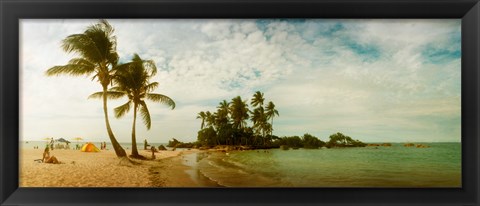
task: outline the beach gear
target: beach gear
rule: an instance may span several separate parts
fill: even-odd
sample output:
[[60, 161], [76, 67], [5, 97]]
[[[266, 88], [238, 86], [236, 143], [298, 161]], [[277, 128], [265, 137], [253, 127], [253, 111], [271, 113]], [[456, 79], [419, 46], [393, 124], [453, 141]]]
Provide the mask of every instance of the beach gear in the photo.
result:
[[88, 144], [83, 145], [81, 149], [82, 152], [98, 152], [100, 151], [95, 145], [91, 143], [86, 143]]

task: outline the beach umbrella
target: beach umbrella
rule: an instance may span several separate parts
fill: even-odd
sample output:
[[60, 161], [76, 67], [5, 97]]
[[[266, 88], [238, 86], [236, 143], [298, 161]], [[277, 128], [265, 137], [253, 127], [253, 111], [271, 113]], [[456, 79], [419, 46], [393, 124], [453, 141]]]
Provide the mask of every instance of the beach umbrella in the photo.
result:
[[42, 139], [44, 140], [48, 143], [53, 140], [53, 137], [47, 137]]
[[78, 140], [79, 141], [84, 139], [80, 137], [76, 137], [71, 140], [73, 140], [77, 141], [78, 144]]
[[69, 143], [71, 142], [66, 140], [63, 138], [59, 138], [61, 139], [57, 139], [56, 141], [64, 143]]

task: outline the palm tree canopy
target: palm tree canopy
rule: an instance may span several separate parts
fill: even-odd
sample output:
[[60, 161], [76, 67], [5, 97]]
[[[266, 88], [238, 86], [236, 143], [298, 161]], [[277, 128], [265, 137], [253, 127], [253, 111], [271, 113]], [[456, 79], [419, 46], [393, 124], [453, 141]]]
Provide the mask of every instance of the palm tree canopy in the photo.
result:
[[275, 105], [274, 103], [270, 101], [267, 105], [266, 108], [266, 117], [269, 119], [273, 118], [275, 116], [279, 116], [278, 110], [275, 109]]
[[107, 60], [113, 65], [117, 63], [118, 59], [118, 55], [116, 52], [116, 37], [113, 35], [114, 29], [106, 20], [100, 20], [100, 22], [88, 27], [86, 31], [82, 34], [74, 34], [69, 36], [62, 41], [62, 48], [68, 53], [74, 52], [79, 54], [87, 60], [91, 62], [99, 62]]
[[207, 126], [214, 126], [215, 124], [215, 120], [216, 118], [214, 114], [213, 114], [209, 111], [208, 110], [205, 114], [206, 116], [206, 120]]
[[238, 96], [234, 98], [233, 97], [231, 105], [229, 109], [233, 120], [233, 126], [238, 129], [242, 128], [246, 125], [246, 121], [245, 120], [249, 118], [249, 111], [248, 106], [246, 102], [242, 100], [240, 96]]
[[255, 107], [258, 106], [262, 106], [264, 101], [265, 100], [263, 96], [265, 95], [259, 91], [255, 91], [257, 92], [253, 95], [253, 97], [251, 101], [251, 105]]
[[116, 118], [119, 118], [125, 115], [130, 109], [132, 105], [138, 107], [144, 123], [149, 130], [151, 126], [151, 120], [150, 115], [145, 99], [147, 99], [151, 101], [165, 104], [169, 106], [173, 109], [175, 108], [175, 102], [169, 97], [163, 94], [149, 93], [158, 87], [158, 82], [150, 82], [150, 78], [156, 74], [157, 70], [154, 62], [150, 60], [142, 60], [138, 54], [134, 54], [131, 62], [119, 65], [118, 65], [113, 69], [115, 73], [113, 80], [117, 86], [116, 87], [112, 87], [107, 95], [112, 95], [108, 97], [128, 96], [128, 102], [114, 109]]
[[198, 113], [197, 118], [198, 119], [202, 119], [201, 128], [202, 129], [204, 128], [205, 124], [206, 117], [206, 113], [203, 111], [202, 111]]
[[98, 78], [102, 85], [108, 85], [110, 82], [110, 73], [109, 68], [117, 63], [119, 57], [116, 51], [116, 38], [113, 34], [114, 30], [112, 26], [105, 20], [101, 20], [100, 22], [88, 27], [84, 33], [70, 35], [62, 41], [62, 49], [68, 53], [76, 53], [81, 57], [72, 59], [66, 65], [60, 66], [54, 66], [46, 71], [46, 76], [53, 76], [55, 75], [66, 74], [74, 76], [89, 75], [96, 72], [94, 78]]

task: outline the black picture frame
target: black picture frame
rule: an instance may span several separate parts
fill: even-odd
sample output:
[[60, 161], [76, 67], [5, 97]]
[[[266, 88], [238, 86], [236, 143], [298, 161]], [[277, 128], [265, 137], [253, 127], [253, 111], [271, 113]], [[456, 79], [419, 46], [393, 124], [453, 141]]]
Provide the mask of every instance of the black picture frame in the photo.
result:
[[[480, 9], [478, 0], [294, 0], [147, 0], [140, 1], [128, 0], [72, 0], [68, 1], [52, 0], [0, 0], [1, 30], [0, 86], [0, 205], [164, 205], [442, 205], [446, 206], [455, 205], [479, 205], [479, 160], [480, 155], [479, 126], [479, 82], [479, 21]], [[413, 189], [409, 188], [233, 188], [41, 188], [18, 188], [19, 86], [19, 19], [25, 18], [35, 19], [54, 18], [181, 18], [462, 18], [462, 112], [462, 188]]]

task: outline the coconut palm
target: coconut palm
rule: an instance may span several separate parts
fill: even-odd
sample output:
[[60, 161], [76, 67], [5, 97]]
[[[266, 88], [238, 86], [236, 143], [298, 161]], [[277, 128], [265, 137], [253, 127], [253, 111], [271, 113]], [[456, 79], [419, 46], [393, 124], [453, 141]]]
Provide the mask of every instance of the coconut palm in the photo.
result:
[[[106, 20], [101, 20], [100, 22], [88, 27], [83, 33], [68, 35], [62, 42], [62, 47], [65, 52], [78, 54], [78, 57], [72, 59], [65, 65], [52, 67], [46, 71], [46, 76], [57, 76], [61, 74], [71, 75], [72, 76], [93, 75], [92, 81], [96, 79], [102, 86], [103, 91], [102, 94], [107, 92], [112, 79], [112, 71], [113, 65], [116, 65], [119, 57], [116, 51], [116, 37], [113, 35], [114, 29]], [[103, 108], [107, 132], [117, 157], [125, 157], [126, 153], [116, 139], [109, 122], [107, 103], [107, 95], [103, 95]]]
[[132, 145], [132, 152], [131, 157], [137, 158], [141, 158], [136, 147], [136, 124], [137, 112], [139, 111], [142, 117], [143, 122], [148, 130], [151, 128], [151, 119], [148, 107], [145, 101], [147, 99], [151, 101], [165, 104], [169, 106], [173, 109], [175, 108], [175, 102], [169, 97], [161, 94], [153, 93], [149, 93], [158, 87], [158, 82], [150, 82], [150, 78], [156, 74], [157, 70], [153, 61], [141, 59], [136, 53], [130, 62], [125, 64], [119, 65], [115, 68], [115, 75], [113, 80], [117, 86], [112, 88], [110, 94], [118, 94], [119, 92], [128, 97], [128, 101], [124, 104], [114, 109], [115, 117], [119, 118], [125, 115], [133, 105]]
[[[251, 120], [253, 123], [253, 128], [255, 132], [256, 136], [259, 135], [263, 138], [265, 137], [265, 133], [267, 128], [266, 124], [268, 124], [264, 110], [264, 108], [262, 107], [257, 107], [252, 113]], [[256, 143], [256, 138], [255, 141]]]
[[209, 111], [208, 110], [205, 114], [206, 122], [206, 126], [209, 127], [213, 127], [215, 126], [215, 122], [216, 116]]
[[229, 109], [233, 120], [233, 127], [236, 129], [243, 129], [246, 125], [246, 121], [249, 117], [248, 111], [249, 112], [247, 103], [242, 100], [240, 96], [238, 96], [234, 98], [233, 97], [231, 105]]
[[278, 110], [275, 109], [275, 105], [274, 103], [270, 101], [267, 105], [266, 108], [266, 117], [267, 119], [271, 119], [271, 125], [270, 134], [272, 137], [273, 133], [273, 120], [274, 116], [279, 116]]
[[265, 95], [259, 91], [255, 91], [257, 92], [253, 95], [253, 97], [251, 101], [251, 105], [255, 107], [259, 106], [259, 107], [263, 106], [263, 104], [264, 100], [265, 100], [263, 96]]
[[217, 107], [216, 118], [217, 125], [222, 126], [229, 123], [229, 110], [230, 102], [229, 104], [226, 100], [222, 100], [224, 101], [220, 102], [219, 106]]
[[202, 119], [201, 128], [202, 129], [204, 128], [205, 124], [206, 117], [206, 113], [203, 111], [202, 111], [198, 113], [197, 118], [198, 119]]

